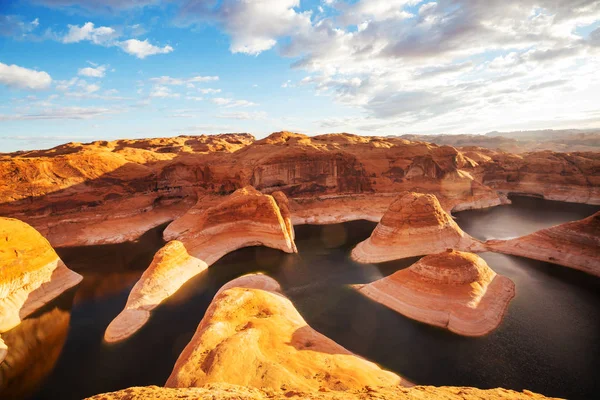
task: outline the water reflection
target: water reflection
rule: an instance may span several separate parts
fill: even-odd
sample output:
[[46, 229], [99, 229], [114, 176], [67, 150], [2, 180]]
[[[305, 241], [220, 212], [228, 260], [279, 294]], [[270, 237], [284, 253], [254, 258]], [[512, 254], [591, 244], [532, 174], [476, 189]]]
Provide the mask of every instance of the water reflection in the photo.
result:
[[[155, 310], [149, 322], [133, 337], [122, 343], [107, 346], [102, 339], [107, 325], [123, 308], [131, 287], [162, 243], [159, 233], [153, 233], [156, 240], [138, 248], [142, 253], [133, 254], [131, 245], [98, 248], [89, 253], [86, 248], [62, 252], [68, 266], [85, 275], [72, 312], [70, 330], [61, 355], [52, 373], [33, 398], [38, 399], [79, 399], [95, 394], [141, 385], [163, 385], [180, 353], [192, 337], [216, 291], [228, 281], [250, 272], [263, 272], [278, 280], [283, 290], [312, 327], [354, 352], [374, 361], [418, 383], [426, 384], [529, 389], [549, 395], [578, 399], [589, 398], [598, 393], [597, 372], [600, 368], [600, 280], [567, 268], [499, 254], [486, 253], [482, 256], [494, 270], [511, 278], [517, 286], [517, 296], [512, 302], [505, 320], [495, 332], [482, 338], [466, 338], [407, 318], [372, 301], [350, 288], [349, 284], [368, 283], [411, 265], [417, 258], [374, 265], [356, 264], [349, 257], [351, 248], [370, 235], [376, 224], [364, 220], [329, 226], [296, 226], [298, 254], [287, 254], [270, 248], [256, 247], [242, 249], [225, 256], [203, 273], [193, 278]], [[514, 205], [495, 208], [504, 212], [490, 218], [476, 211], [458, 213], [458, 222], [464, 230], [492, 237], [504, 231], [516, 236], [557, 221], [544, 217], [545, 200], [526, 199], [524, 204], [517, 199]], [[570, 220], [580, 219], [594, 212], [587, 206], [566, 205]], [[539, 219], [538, 225], [532, 226], [530, 221]]]
[[60, 355], [68, 333], [70, 316], [70, 310], [73, 299], [74, 289], [64, 293], [56, 299], [24, 320], [16, 327], [1, 336], [9, 348], [5, 361], [0, 364], [0, 399], [23, 399], [36, 391], [53, 369]]

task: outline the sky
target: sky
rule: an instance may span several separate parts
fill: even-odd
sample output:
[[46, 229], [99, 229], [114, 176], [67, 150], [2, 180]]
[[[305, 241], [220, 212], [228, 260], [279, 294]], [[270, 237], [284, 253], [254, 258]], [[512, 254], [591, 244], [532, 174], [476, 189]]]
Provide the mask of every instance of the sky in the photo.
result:
[[311, 134], [342, 132], [370, 135], [473, 133], [520, 130], [600, 127], [600, 0], [161, 0], [0, 0], [0, 152], [51, 147], [66, 142], [238, 132], [249, 132], [260, 138], [281, 129]]

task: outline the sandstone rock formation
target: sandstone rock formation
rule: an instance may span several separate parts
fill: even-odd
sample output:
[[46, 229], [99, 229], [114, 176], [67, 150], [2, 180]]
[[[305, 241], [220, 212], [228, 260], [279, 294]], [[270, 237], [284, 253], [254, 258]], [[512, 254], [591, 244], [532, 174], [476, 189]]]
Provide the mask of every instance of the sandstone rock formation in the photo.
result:
[[[310, 136], [278, 131], [262, 141], [245, 134], [237, 134], [68, 144], [44, 151], [22, 152], [0, 155], [0, 215], [15, 216], [33, 225], [56, 246], [113, 243], [133, 240], [148, 229], [181, 216], [196, 203], [196, 210], [201, 211], [219, 203], [223, 196], [250, 184], [265, 193], [280, 191], [295, 199], [332, 199], [338, 196], [373, 194], [388, 194], [406, 190], [434, 193], [448, 210], [457, 206], [470, 208], [497, 205], [502, 201], [494, 191], [477, 181], [478, 164], [453, 147], [433, 145], [396, 138], [366, 137], [347, 134]], [[345, 210], [336, 211], [335, 202], [332, 208], [312, 208], [324, 216], [312, 215], [317, 221], [336, 222], [345, 215]], [[292, 219], [305, 219], [300, 202], [289, 205]], [[389, 196], [382, 196], [377, 208], [384, 210], [389, 204]], [[361, 217], [362, 206], [354, 207], [346, 201], [357, 217]]]
[[499, 326], [511, 300], [515, 295], [515, 285], [509, 278], [496, 274], [481, 258], [474, 254], [449, 250], [445, 252], [424, 257], [410, 267], [399, 271], [389, 276], [366, 285], [357, 285], [356, 288], [364, 295], [410, 318], [433, 325], [442, 327], [461, 335], [470, 336], [483, 336]]
[[550, 399], [545, 396], [528, 391], [519, 392], [503, 389], [492, 389], [484, 390], [467, 387], [445, 387], [417, 386], [409, 388], [401, 387], [368, 387], [340, 392], [311, 392], [290, 390], [284, 393], [277, 393], [266, 389], [262, 390], [235, 385], [221, 383], [207, 385], [201, 388], [164, 388], [155, 386], [130, 388], [115, 392], [96, 395], [87, 400], [173, 400], [177, 399], [202, 400], [283, 400], [291, 399], [314, 400], [452, 400], [532, 400]]
[[[293, 239], [293, 228], [291, 224], [285, 195], [277, 194], [278, 201], [272, 196], [262, 194], [250, 186], [238, 190], [218, 205], [198, 213], [193, 209], [169, 226], [165, 232], [165, 236], [172, 240], [156, 254], [151, 264], [133, 288], [123, 312], [113, 320], [106, 330], [105, 337], [106, 342], [114, 342], [126, 339], [142, 327], [150, 316], [150, 311], [175, 292], [186, 282], [207, 268], [227, 253], [246, 246], [263, 245], [291, 253], [297, 252]], [[282, 204], [283, 212], [279, 208], [278, 204]]]
[[212, 383], [226, 383], [255, 388], [264, 388], [277, 392], [300, 391], [344, 391], [366, 387], [393, 386], [408, 383], [395, 374], [381, 369], [375, 364], [357, 356], [309, 327], [290, 301], [277, 291], [278, 283], [266, 276], [247, 276], [231, 282], [215, 296], [191, 341], [181, 354], [165, 387], [200, 387]]
[[507, 240], [491, 240], [486, 242], [486, 246], [494, 251], [538, 260], [573, 268], [600, 277], [600, 211], [591, 216], [582, 220], [567, 223], [544, 229], [523, 237]]
[[357, 245], [352, 252], [352, 259], [364, 263], [376, 263], [422, 255], [438, 253], [447, 249], [454, 249], [468, 251], [484, 251], [483, 244], [462, 231], [449, 214], [444, 211], [434, 195], [405, 192], [400, 194], [390, 206], [369, 238]]
[[79, 283], [83, 279], [80, 275], [68, 269], [61, 260], [45, 238], [29, 225], [16, 219], [6, 218], [0, 218], [0, 333], [5, 332], [16, 326], [27, 316], [63, 292]]
[[1, 337], [0, 338], [0, 365], [5, 358], [7, 354], [8, 347], [7, 346]]

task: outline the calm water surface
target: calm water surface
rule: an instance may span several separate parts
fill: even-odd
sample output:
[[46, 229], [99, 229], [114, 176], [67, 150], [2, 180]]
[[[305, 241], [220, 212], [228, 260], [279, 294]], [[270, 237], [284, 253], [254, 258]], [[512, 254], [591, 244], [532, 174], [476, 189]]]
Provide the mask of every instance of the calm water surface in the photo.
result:
[[[102, 339], [106, 326], [122, 309], [131, 288], [162, 243], [160, 232], [163, 227], [151, 231], [137, 243], [58, 250], [65, 263], [85, 276], [79, 289], [68, 292], [36, 314], [13, 337], [28, 337], [30, 330], [49, 338], [44, 363], [33, 357], [23, 357], [24, 372], [37, 368], [46, 373], [20, 375], [18, 362], [0, 365], [0, 387], [9, 387], [0, 398], [24, 398], [27, 391], [33, 399], [79, 399], [91, 395], [137, 385], [163, 385], [180, 353], [191, 338], [215, 293], [226, 282], [244, 274], [261, 271], [275, 278], [310, 325], [352, 351], [421, 384], [530, 389], [547, 395], [581, 399], [593, 398], [600, 390], [600, 279], [560, 266], [487, 252], [481, 255], [495, 271], [511, 278], [516, 284], [517, 294], [502, 325], [491, 334], [482, 338], [467, 338], [408, 319], [356, 293], [347, 285], [371, 282], [412, 264], [417, 258], [375, 265], [356, 264], [348, 258], [354, 245], [368, 236], [376, 224], [364, 221], [336, 225], [296, 227], [298, 255], [290, 255], [263, 247], [241, 249], [228, 255], [191, 281], [156, 310], [148, 324], [130, 340], [114, 345], [103, 344]], [[502, 238], [523, 235], [545, 227], [591, 215], [598, 207], [553, 202], [530, 198], [515, 198], [513, 205], [456, 213], [457, 221], [465, 231], [479, 238]], [[34, 354], [44, 347], [32, 341], [14, 345], [28, 348]], [[59, 312], [63, 319], [44, 317]]]

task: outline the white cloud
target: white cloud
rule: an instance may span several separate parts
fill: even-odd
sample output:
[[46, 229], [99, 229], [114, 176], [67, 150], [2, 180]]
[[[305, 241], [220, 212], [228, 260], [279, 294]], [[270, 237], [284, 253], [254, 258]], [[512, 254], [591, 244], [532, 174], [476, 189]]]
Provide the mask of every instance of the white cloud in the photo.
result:
[[156, 84], [165, 85], [174, 85], [178, 86], [186, 84], [195, 83], [199, 83], [216, 81], [220, 80], [218, 76], [196, 76], [189, 78], [175, 78], [168, 76], [162, 76], [158, 77], [150, 78], [150, 81]]
[[76, 25], [68, 25], [69, 29], [67, 33], [62, 39], [62, 43], [75, 43], [83, 41], [90, 41], [95, 44], [103, 45], [107, 45], [119, 35], [117, 33], [114, 28], [103, 26], [95, 28], [93, 22], [88, 22], [80, 27]]
[[273, 47], [277, 42], [278, 37], [285, 36], [306, 28], [310, 27], [311, 12], [299, 12], [295, 10], [300, 4], [300, 0], [268, 0], [252, 1], [224, 0], [220, 2], [210, 2], [190, 0], [185, 0], [179, 14], [179, 20], [183, 23], [193, 23], [209, 21], [215, 21], [221, 25], [225, 31], [229, 33], [231, 37], [230, 50], [234, 53], [242, 53], [256, 55]]
[[131, 39], [119, 42], [116, 45], [127, 53], [135, 56], [140, 59], [143, 59], [150, 55], [163, 54], [168, 54], [174, 50], [172, 46], [167, 45], [163, 47], [160, 47], [150, 44], [147, 39], [143, 41], [136, 39]]
[[29, 69], [15, 65], [7, 65], [0, 62], [0, 84], [2, 84], [12, 88], [39, 90], [48, 88], [52, 82], [51, 76], [46, 72]]
[[89, 77], [100, 78], [104, 77], [107, 67], [102, 65], [102, 66], [81, 68], [78, 71], [78, 75]]
[[226, 107], [227, 108], [242, 107], [246, 107], [257, 106], [258, 104], [250, 101], [244, 100], [234, 100], [236, 99], [217, 97], [219, 98], [214, 98], [210, 99], [211, 102], [217, 105]]
[[56, 82], [56, 89], [65, 92], [74, 89], [78, 91], [74, 93], [85, 93], [89, 94], [98, 91], [101, 87], [97, 84], [90, 84], [86, 81], [79, 78], [75, 77], [69, 80], [61, 80]]
[[179, 98], [180, 94], [171, 92], [171, 89], [165, 86], [158, 85], [154, 87], [150, 93], [149, 97], [154, 98]]
[[199, 92], [203, 94], [216, 94], [221, 93], [221, 89], [207, 88], [201, 88], [203, 89], [198, 89]]
[[0, 121], [13, 120], [36, 120], [59, 119], [88, 119], [103, 115], [119, 112], [115, 109], [96, 107], [53, 107], [40, 110], [42, 111], [24, 114], [4, 115], [0, 115]]

